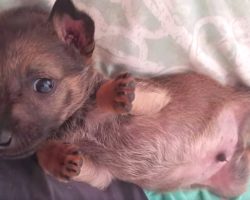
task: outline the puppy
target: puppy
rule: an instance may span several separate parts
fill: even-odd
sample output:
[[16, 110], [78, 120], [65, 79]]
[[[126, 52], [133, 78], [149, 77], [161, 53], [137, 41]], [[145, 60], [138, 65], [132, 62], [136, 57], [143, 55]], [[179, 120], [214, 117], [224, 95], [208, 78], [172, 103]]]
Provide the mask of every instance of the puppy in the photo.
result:
[[[1, 13], [0, 18], [0, 26], [1, 30], [0, 37], [0, 101], [0, 156], [11, 158], [26, 156], [34, 152], [35, 148], [52, 133], [56, 131], [70, 116], [86, 103], [98, 85], [100, 81], [94, 70], [86, 66], [94, 48], [94, 42], [93, 38], [94, 30], [94, 24], [91, 18], [85, 13], [74, 14], [75, 20], [68, 16], [61, 16], [63, 11], [60, 6], [68, 8], [67, 12], [71, 13], [71, 7], [67, 7], [67, 1], [61, 1], [56, 13], [53, 10], [50, 17], [47, 11], [37, 7], [24, 7], [11, 10]], [[65, 24], [61, 24], [62, 17]]]
[[222, 196], [228, 197], [235, 196], [244, 192], [248, 178], [249, 168], [249, 152], [247, 144], [250, 93], [246, 89], [238, 90], [220, 85], [208, 78], [194, 73], [183, 74], [146, 79], [134, 79], [128, 74], [123, 74], [114, 79], [108, 80], [94, 69], [91, 57], [94, 49], [94, 22], [86, 13], [78, 11], [70, 0], [57, 0], [50, 15], [44, 10], [34, 7], [19, 8], [5, 12], [0, 15], [0, 44], [0, 92], [0, 156], [6, 158], [15, 158], [29, 155], [38, 149], [37, 154], [38, 162], [46, 172], [62, 180], [72, 179], [86, 182], [98, 188], [105, 188], [115, 178], [134, 183], [144, 188], [159, 191], [170, 191], [180, 188], [205, 187]]

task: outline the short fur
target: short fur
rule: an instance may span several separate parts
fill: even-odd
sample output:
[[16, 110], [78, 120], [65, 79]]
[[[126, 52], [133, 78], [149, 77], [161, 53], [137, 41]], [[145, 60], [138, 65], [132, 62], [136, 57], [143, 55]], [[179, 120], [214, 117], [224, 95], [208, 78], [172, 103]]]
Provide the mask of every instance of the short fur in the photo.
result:
[[[135, 104], [130, 114], [119, 114], [130, 110], [130, 104], [133, 99], [133, 88], [130, 76], [126, 75], [108, 81], [90, 65], [94, 44], [93, 36], [94, 32], [94, 24], [90, 17], [84, 13], [77, 10], [69, 0], [57, 0], [49, 19], [49, 13], [34, 7], [20, 8], [2, 13], [0, 17], [0, 87], [1, 92], [0, 101], [0, 156], [7, 158], [26, 156], [36, 150], [47, 137], [51, 139], [43, 144], [37, 154], [39, 162], [45, 171], [61, 179], [75, 178], [100, 188], [104, 188], [115, 178], [134, 183], [150, 190], [167, 191], [198, 186], [206, 187], [223, 196], [234, 196], [243, 192], [246, 186], [249, 170], [249, 152], [244, 139], [247, 138], [250, 94], [247, 90], [236, 90], [231, 87], [222, 86], [207, 77], [193, 73], [175, 75], [143, 80], [136, 79], [135, 98], [147, 94], [145, 98], [145, 105], [140, 107], [140, 103]], [[53, 78], [56, 86], [50, 94], [39, 94], [33, 90], [34, 81], [38, 78]], [[6, 145], [6, 136], [12, 139]], [[122, 87], [121, 92], [116, 90]], [[152, 98], [153, 93], [157, 99]]]

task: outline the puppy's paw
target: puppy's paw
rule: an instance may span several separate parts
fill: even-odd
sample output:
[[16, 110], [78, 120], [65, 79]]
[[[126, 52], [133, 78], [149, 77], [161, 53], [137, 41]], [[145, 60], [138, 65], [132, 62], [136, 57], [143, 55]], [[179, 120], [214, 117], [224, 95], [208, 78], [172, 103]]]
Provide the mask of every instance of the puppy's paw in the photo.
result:
[[132, 103], [135, 97], [135, 81], [133, 77], [129, 74], [125, 73], [120, 75], [117, 78], [110, 80], [103, 84], [97, 92], [96, 96], [96, 100], [98, 107], [103, 109], [104, 110], [111, 111], [118, 114], [125, 113], [129, 112], [132, 108]]
[[60, 166], [56, 169], [58, 174], [58, 178], [65, 180], [69, 180], [79, 175], [83, 163], [83, 159], [79, 150], [77, 146], [70, 144], [64, 144], [65, 146], [65, 150], [61, 158], [60, 162]]
[[135, 82], [133, 78], [130, 74], [126, 73], [119, 76], [113, 81], [114, 87], [115, 97], [114, 95], [113, 107], [116, 112], [120, 113], [124, 113], [129, 112], [132, 108], [132, 103], [135, 97]]
[[37, 153], [38, 162], [43, 169], [45, 171], [51, 175], [61, 180], [67, 181], [79, 175], [83, 162], [83, 158], [79, 149], [76, 145], [71, 144], [67, 143], [52, 141], [54, 142], [50, 142], [42, 147]]

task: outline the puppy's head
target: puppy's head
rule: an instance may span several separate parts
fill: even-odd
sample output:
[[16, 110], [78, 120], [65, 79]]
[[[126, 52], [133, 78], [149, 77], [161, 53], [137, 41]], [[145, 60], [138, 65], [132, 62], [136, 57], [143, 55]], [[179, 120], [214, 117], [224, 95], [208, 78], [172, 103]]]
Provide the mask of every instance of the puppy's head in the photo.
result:
[[92, 72], [91, 68], [87, 67], [87, 63], [91, 55], [94, 48], [94, 24], [91, 18], [86, 14], [77, 10], [70, 0], [57, 0], [50, 14], [38, 8], [32, 7], [20, 8], [0, 14], [0, 124], [0, 157], [12, 158], [25, 156], [33, 152], [34, 148], [42, 142], [52, 131], [56, 129], [83, 104], [88, 95], [88, 85]]

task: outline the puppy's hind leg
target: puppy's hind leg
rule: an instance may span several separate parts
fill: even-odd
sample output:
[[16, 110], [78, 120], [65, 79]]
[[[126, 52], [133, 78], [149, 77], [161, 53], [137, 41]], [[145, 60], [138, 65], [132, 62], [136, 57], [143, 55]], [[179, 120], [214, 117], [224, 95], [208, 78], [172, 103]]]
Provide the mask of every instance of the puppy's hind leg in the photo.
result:
[[45, 144], [38, 150], [36, 154], [38, 162], [41, 167], [46, 173], [51, 175], [59, 179], [64, 181], [69, 180], [76, 176], [80, 173], [81, 167], [83, 163], [83, 159], [80, 151], [77, 145], [66, 143], [62, 141], [56, 140], [58, 141], [50, 141]]
[[87, 183], [92, 186], [101, 189], [105, 189], [111, 182], [113, 178], [112, 174], [105, 168], [99, 166], [87, 157], [84, 156], [83, 159], [83, 164], [79, 175], [72, 179], [80, 182], [84, 182]]
[[212, 177], [208, 181], [206, 185], [208, 185], [212, 192], [213, 192], [219, 195], [227, 198], [231, 197], [235, 197], [240, 195], [246, 191], [249, 175], [250, 169], [249, 164], [250, 166], [250, 152], [249, 150], [245, 150], [241, 155], [237, 155], [237, 154], [226, 164], [225, 164], [223, 168]]

